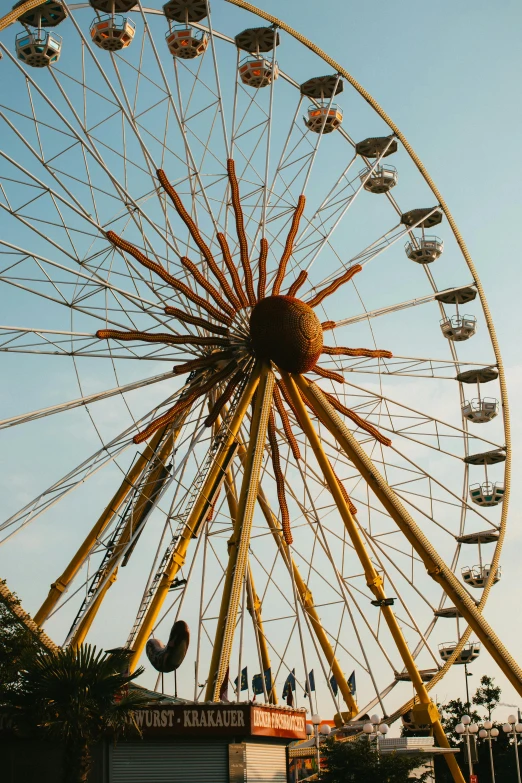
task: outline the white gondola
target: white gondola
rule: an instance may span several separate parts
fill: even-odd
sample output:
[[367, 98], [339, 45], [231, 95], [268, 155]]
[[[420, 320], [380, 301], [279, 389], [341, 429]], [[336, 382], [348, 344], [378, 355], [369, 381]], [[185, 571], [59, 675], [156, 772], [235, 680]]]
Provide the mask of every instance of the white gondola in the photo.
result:
[[359, 177], [364, 189], [369, 192], [377, 194], [383, 194], [387, 192], [397, 185], [398, 179], [398, 174], [395, 167], [388, 165], [375, 166], [372, 172], [371, 166], [359, 171]]
[[466, 400], [462, 406], [462, 413], [465, 418], [474, 423], [487, 423], [497, 416], [499, 409], [499, 404], [497, 399], [484, 397], [486, 398], [476, 398], [469, 401]]
[[460, 342], [470, 339], [476, 333], [477, 325], [477, 319], [471, 315], [466, 315], [462, 316], [458, 314], [449, 318], [441, 319], [440, 324], [443, 335], [448, 339], [455, 342]]
[[134, 38], [136, 29], [135, 24], [129, 18], [116, 14], [107, 14], [93, 21], [90, 28], [91, 39], [96, 46], [106, 51], [118, 51], [128, 47]]
[[248, 56], [241, 61], [239, 67], [239, 76], [243, 84], [257, 89], [265, 87], [271, 84], [273, 79], [278, 79], [279, 71], [277, 63], [272, 66], [272, 62], [262, 57], [255, 58]]
[[336, 104], [329, 104], [317, 104], [309, 106], [307, 116], [304, 120], [307, 129], [317, 133], [329, 133], [337, 129], [341, 126], [343, 118], [343, 110]]
[[46, 31], [40, 28], [32, 32], [21, 32], [16, 37], [16, 52], [19, 60], [32, 67], [46, 67], [57, 62], [60, 56], [62, 45], [62, 40], [61, 36], [51, 32]]
[[206, 50], [208, 46], [208, 36], [186, 25], [180, 25], [174, 27], [166, 33], [166, 39], [167, 45], [172, 56], [183, 59], [193, 59], [203, 54]]
[[[461, 570], [463, 581], [468, 585], [475, 588], [483, 588], [491, 573], [492, 568], [490, 564], [485, 565], [476, 565], [472, 567], [463, 567]], [[501, 579], [501, 570], [499, 566], [496, 570], [493, 580], [493, 584], [495, 584]]]
[[440, 257], [444, 249], [444, 244], [443, 240], [436, 236], [423, 236], [412, 241], [408, 241], [405, 245], [405, 251], [408, 258], [416, 263], [425, 264], [434, 262]]
[[[481, 643], [476, 641], [465, 644], [463, 648], [455, 660], [454, 665], [468, 664], [475, 660], [479, 657], [481, 649]], [[451, 658], [457, 646], [457, 642], [452, 642], [450, 643], [444, 643], [439, 645], [439, 653], [443, 661], [445, 662]]]
[[476, 484], [470, 485], [469, 490], [471, 500], [478, 505], [485, 507], [489, 507], [498, 505], [503, 502], [505, 490], [503, 483], [492, 483], [487, 481], [482, 484]]

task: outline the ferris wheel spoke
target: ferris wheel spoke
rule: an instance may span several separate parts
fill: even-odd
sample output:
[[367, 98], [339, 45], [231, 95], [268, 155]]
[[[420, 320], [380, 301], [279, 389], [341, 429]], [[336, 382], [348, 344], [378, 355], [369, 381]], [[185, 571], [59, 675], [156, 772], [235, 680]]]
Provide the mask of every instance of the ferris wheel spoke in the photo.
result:
[[49, 416], [83, 406], [89, 405], [95, 402], [107, 399], [116, 395], [122, 394], [173, 378], [172, 372], [167, 372], [162, 374], [100, 392], [85, 396], [56, 405], [5, 419], [0, 421], [0, 429], [3, 429], [34, 421], [40, 418]]
[[0, 524], [0, 531], [17, 526], [1, 540], [1, 545], [38, 517], [84, 483], [106, 465], [115, 460], [134, 444], [131, 435], [141, 423], [156, 413], [161, 406], [169, 403], [181, 393], [178, 391], [159, 406], [153, 409], [95, 452], [66, 475], [37, 496], [17, 512]]

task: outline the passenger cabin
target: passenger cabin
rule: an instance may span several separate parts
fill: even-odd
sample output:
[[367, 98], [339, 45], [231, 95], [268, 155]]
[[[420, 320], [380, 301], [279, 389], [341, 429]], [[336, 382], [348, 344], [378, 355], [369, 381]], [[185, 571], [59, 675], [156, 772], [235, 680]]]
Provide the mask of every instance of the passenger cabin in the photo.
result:
[[18, 34], [15, 41], [17, 58], [29, 66], [38, 68], [47, 67], [57, 62], [60, 56], [62, 47], [62, 38], [58, 34], [40, 29], [33, 31], [24, 31]]
[[[476, 641], [474, 642], [467, 642], [461, 651], [454, 662], [454, 665], [468, 664], [475, 660], [479, 657], [481, 649], [481, 643]], [[457, 646], [457, 642], [439, 644], [439, 654], [444, 662], [448, 661], [454, 653]]]
[[479, 506], [488, 507], [499, 505], [504, 500], [504, 484], [499, 482], [485, 482], [482, 484], [474, 484], [470, 485], [469, 490], [471, 500]]
[[127, 17], [122, 16], [118, 14], [107, 14], [93, 21], [90, 28], [91, 39], [96, 46], [106, 51], [118, 51], [129, 46], [134, 38], [136, 29], [134, 23]]
[[[476, 565], [472, 567], [463, 567], [461, 570], [463, 581], [471, 587], [480, 589], [483, 588], [491, 573], [492, 569], [490, 564], [485, 565]], [[498, 566], [493, 578], [493, 584], [495, 584], [501, 579], [501, 568]]]
[[476, 398], [469, 401], [466, 400], [462, 406], [462, 413], [465, 418], [474, 423], [486, 423], [490, 421], [498, 415], [499, 407], [499, 402], [494, 398], [484, 397], [486, 398]]
[[477, 319], [471, 315], [463, 315], [457, 314], [447, 318], [441, 319], [440, 324], [443, 335], [449, 340], [455, 342], [460, 342], [470, 339], [476, 333], [477, 325]]
[[389, 192], [398, 183], [398, 174], [396, 168], [390, 165], [378, 165], [373, 168], [367, 167], [359, 172], [359, 177], [364, 189], [368, 192], [379, 194], [383, 194]]
[[172, 56], [181, 59], [193, 59], [203, 54], [206, 50], [208, 46], [208, 36], [205, 34], [185, 25], [180, 25], [172, 28], [166, 33], [166, 40], [168, 48]]
[[444, 244], [443, 240], [436, 236], [423, 236], [418, 238], [411, 235], [411, 239], [405, 245], [405, 251], [408, 259], [420, 264], [427, 264], [436, 261], [442, 255], [444, 248]]

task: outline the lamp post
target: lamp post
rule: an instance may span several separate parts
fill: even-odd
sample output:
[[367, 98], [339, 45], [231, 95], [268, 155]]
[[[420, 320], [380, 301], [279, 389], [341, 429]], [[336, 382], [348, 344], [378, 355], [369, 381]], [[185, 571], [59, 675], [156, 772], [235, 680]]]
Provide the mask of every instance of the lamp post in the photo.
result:
[[471, 753], [470, 736], [476, 734], [479, 730], [478, 725], [471, 722], [471, 717], [467, 715], [463, 715], [460, 722], [455, 728], [456, 733], [460, 735], [465, 735], [466, 739], [468, 759], [470, 778], [473, 774], [473, 767]]
[[363, 728], [364, 733], [367, 734], [370, 743], [373, 736], [375, 739], [377, 750], [379, 750], [379, 737], [387, 734], [389, 730], [389, 726], [380, 720], [379, 716], [374, 715], [370, 717], [370, 722], [365, 724]]
[[492, 722], [488, 720], [484, 722], [483, 727], [479, 732], [479, 737], [482, 739], [486, 739], [489, 745], [490, 763], [491, 767], [492, 783], [495, 783], [495, 777], [493, 757], [492, 744], [492, 740], [497, 738], [499, 734], [499, 730], [496, 728], [494, 728]]
[[320, 775], [320, 746], [319, 733], [326, 735], [330, 733], [330, 727], [327, 725], [320, 726], [321, 722], [321, 717], [317, 714], [313, 714], [311, 718], [315, 740], [316, 750], [317, 771]]
[[521, 783], [521, 779], [520, 766], [518, 752], [518, 735], [522, 733], [522, 723], [518, 723], [515, 715], [512, 714], [508, 716], [508, 722], [503, 725], [503, 731], [507, 734], [513, 734], [516, 762], [517, 774], [518, 783]]

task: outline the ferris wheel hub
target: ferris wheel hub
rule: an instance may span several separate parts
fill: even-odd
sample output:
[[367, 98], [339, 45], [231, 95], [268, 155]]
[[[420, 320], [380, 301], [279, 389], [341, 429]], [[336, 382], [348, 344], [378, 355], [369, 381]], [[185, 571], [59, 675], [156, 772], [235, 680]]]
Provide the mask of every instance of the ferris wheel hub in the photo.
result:
[[315, 365], [323, 349], [323, 333], [320, 321], [311, 307], [300, 300], [289, 296], [275, 295], [261, 300], [255, 305], [250, 318], [250, 331], [253, 350], [258, 357], [272, 360], [282, 369], [292, 373], [305, 373]]

